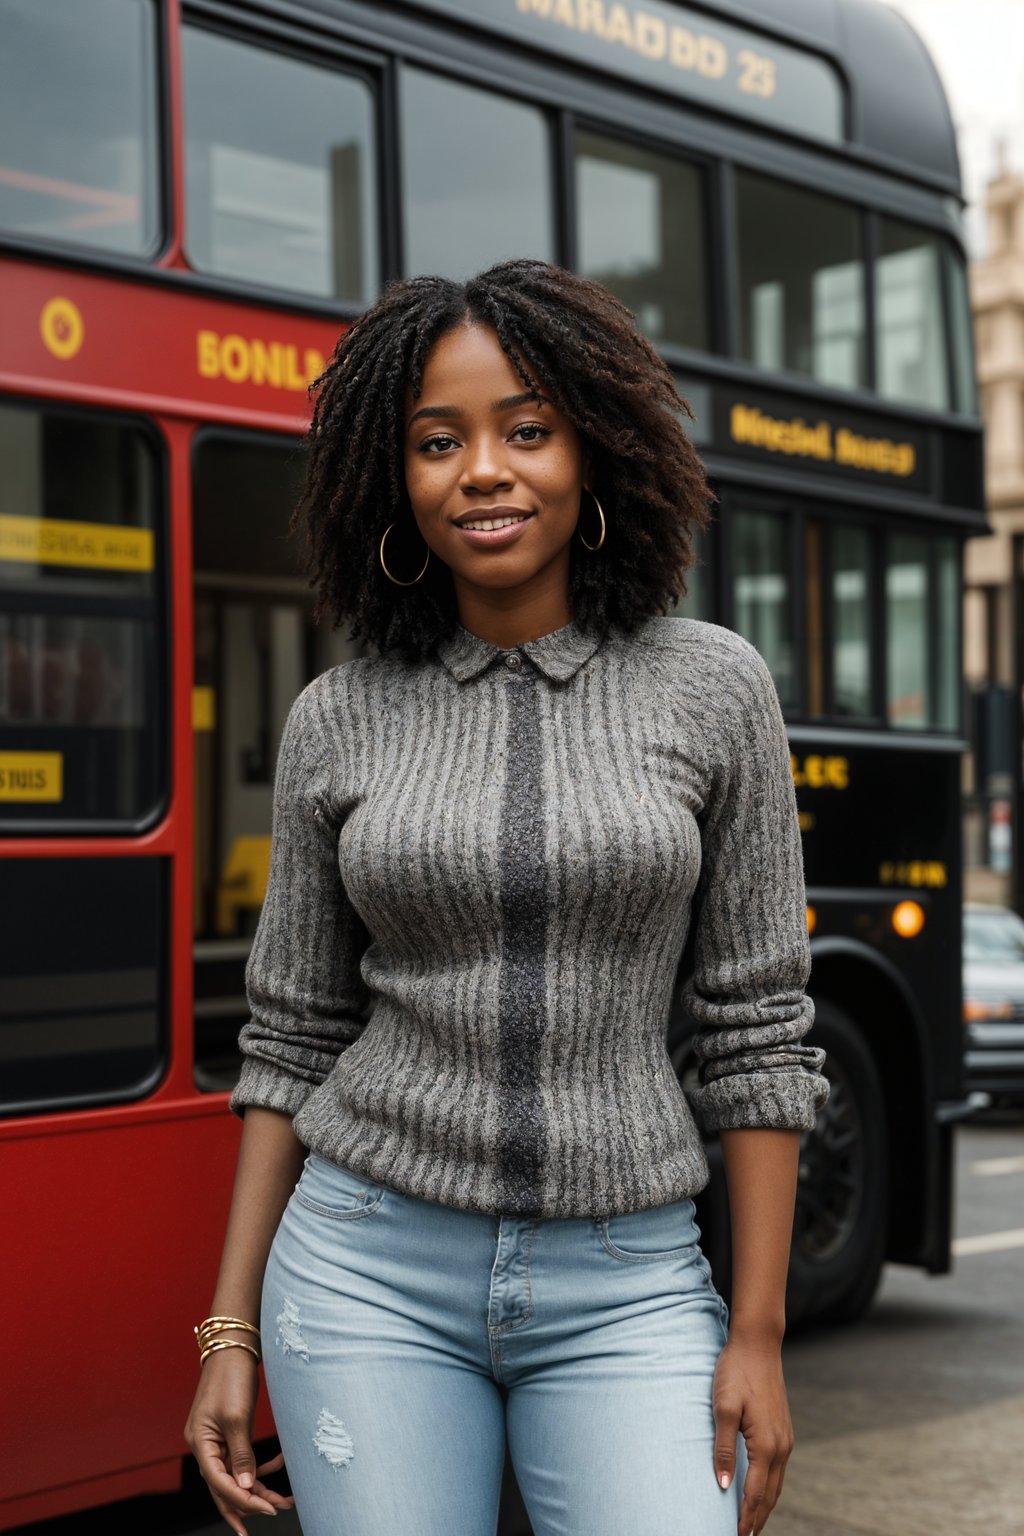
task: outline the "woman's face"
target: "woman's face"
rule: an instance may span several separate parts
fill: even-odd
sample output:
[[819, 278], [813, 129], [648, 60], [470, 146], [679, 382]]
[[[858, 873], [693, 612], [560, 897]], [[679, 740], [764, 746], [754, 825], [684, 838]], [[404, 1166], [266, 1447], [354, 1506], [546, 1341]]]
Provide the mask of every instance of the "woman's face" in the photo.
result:
[[549, 401], [530, 397], [490, 326], [467, 322], [439, 339], [427, 356], [420, 399], [408, 403], [405, 454], [406, 485], [416, 523], [431, 552], [451, 568], [458, 596], [519, 591], [523, 597], [554, 582], [568, 591], [570, 541], [577, 523], [586, 468], [581, 438], [569, 420]]

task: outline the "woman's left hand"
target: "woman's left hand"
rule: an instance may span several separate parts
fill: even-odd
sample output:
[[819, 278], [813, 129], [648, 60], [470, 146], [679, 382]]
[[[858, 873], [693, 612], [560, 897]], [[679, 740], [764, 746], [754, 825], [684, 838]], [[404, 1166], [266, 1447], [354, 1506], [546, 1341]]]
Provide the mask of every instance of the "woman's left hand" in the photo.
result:
[[731, 1337], [718, 1359], [713, 1388], [713, 1406], [716, 1428], [714, 1464], [717, 1481], [728, 1478], [727, 1487], [735, 1477], [737, 1435], [743, 1433], [749, 1463], [738, 1524], [738, 1536], [759, 1536], [781, 1494], [785, 1469], [795, 1441], [782, 1368], [780, 1344], [774, 1340], [760, 1342]]

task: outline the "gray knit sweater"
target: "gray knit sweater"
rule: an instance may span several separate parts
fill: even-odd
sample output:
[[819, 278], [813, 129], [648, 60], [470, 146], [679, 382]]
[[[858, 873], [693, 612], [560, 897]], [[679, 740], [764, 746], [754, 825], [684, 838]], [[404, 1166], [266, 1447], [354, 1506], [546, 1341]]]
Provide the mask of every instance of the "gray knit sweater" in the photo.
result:
[[593, 635], [575, 623], [506, 651], [460, 628], [428, 659], [362, 658], [326, 671], [293, 704], [279, 747], [269, 885], [245, 977], [252, 1017], [241, 1031], [242, 1074], [229, 1106], [261, 1105], [293, 1115], [296, 1136], [319, 1155], [417, 1197], [507, 1216], [579, 1216], [633, 1211], [698, 1193], [709, 1176], [701, 1138], [666, 1051], [666, 1028], [677, 969], [692, 921], [696, 969], [684, 988], [704, 1081], [691, 1097], [707, 1128], [809, 1128], [827, 1093], [822, 1051], [801, 1042], [813, 1022], [801, 846], [786, 734], [772, 678], [757, 649], [729, 629], [690, 619], [654, 618], [637, 630]]

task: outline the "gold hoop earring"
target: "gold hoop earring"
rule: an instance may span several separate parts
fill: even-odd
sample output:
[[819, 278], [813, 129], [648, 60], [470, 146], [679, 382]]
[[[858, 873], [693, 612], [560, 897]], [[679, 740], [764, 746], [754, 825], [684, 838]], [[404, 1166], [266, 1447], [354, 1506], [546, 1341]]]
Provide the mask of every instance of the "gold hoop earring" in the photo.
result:
[[396, 525], [392, 523], [386, 529], [380, 542], [379, 553], [380, 563], [385, 574], [394, 584], [401, 586], [410, 586], [416, 584], [426, 572], [430, 557], [430, 551], [428, 546], [426, 559], [422, 568], [417, 577], [410, 580], [402, 580], [394, 576], [387, 567], [384, 556], [384, 547], [387, 536]]
[[588, 543], [580, 532], [580, 540], [588, 551], [595, 552], [601, 548], [605, 540], [606, 530], [606, 522], [601, 504], [596, 495], [587, 488], [597, 509], [600, 518], [601, 526], [600, 538], [596, 544]]

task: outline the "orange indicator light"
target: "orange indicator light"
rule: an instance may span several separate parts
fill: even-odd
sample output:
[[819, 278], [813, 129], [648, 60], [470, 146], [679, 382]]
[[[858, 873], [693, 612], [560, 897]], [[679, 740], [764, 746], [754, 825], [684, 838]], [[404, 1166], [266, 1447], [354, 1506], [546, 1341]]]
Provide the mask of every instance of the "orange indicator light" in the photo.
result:
[[921, 904], [911, 900], [904, 900], [897, 904], [891, 914], [892, 926], [898, 935], [905, 938], [912, 938], [920, 933], [925, 923], [925, 914]]

